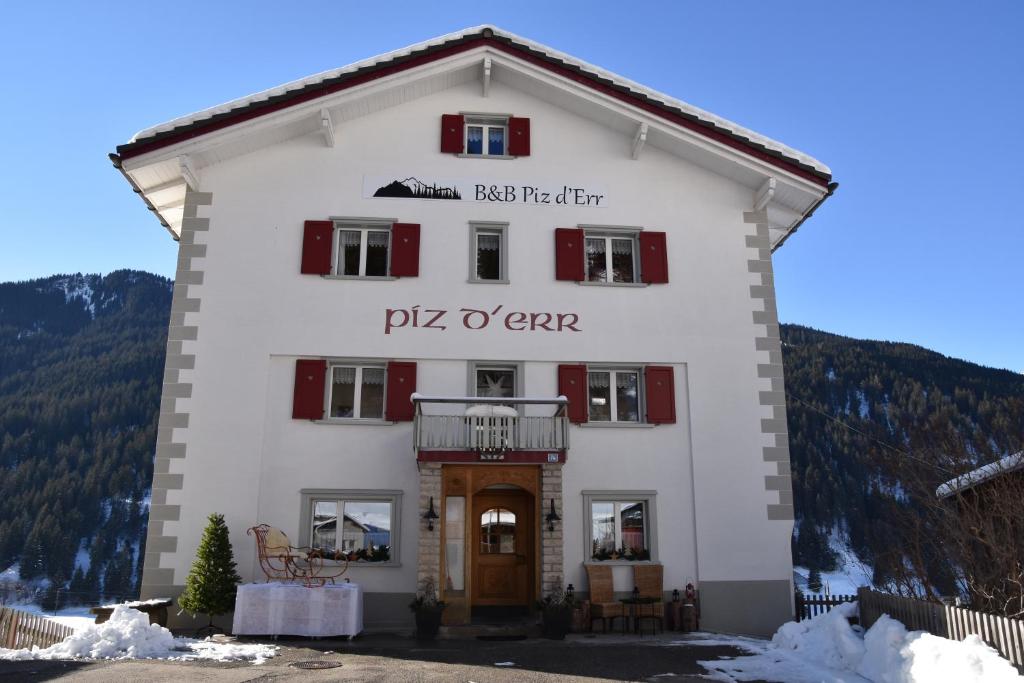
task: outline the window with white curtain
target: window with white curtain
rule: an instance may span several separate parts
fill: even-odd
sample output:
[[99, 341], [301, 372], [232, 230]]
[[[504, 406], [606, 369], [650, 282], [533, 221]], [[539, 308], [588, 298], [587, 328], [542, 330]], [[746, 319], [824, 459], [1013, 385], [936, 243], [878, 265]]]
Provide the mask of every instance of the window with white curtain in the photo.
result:
[[641, 408], [641, 371], [637, 368], [589, 368], [588, 373], [588, 392], [589, 420], [595, 422], [640, 422]]
[[481, 283], [507, 283], [507, 224], [501, 223], [482, 222], [484, 223], [471, 223], [470, 241], [471, 245], [470, 281]]
[[345, 223], [337, 223], [335, 233], [335, 274], [352, 277], [386, 277], [389, 272], [389, 258], [391, 234], [389, 225], [365, 225]]
[[585, 261], [587, 281], [592, 282], [637, 283], [636, 257], [638, 252], [636, 236], [630, 233], [610, 234], [605, 235], [588, 232], [585, 235]]
[[385, 368], [381, 366], [339, 365], [332, 365], [330, 369], [330, 418], [380, 419], [384, 417]]
[[465, 120], [465, 138], [466, 144], [465, 153], [469, 155], [490, 156], [505, 156], [507, 152], [508, 126], [508, 119], [504, 117], [473, 117], [467, 116]]
[[476, 397], [506, 398], [515, 396], [517, 387], [516, 370], [516, 365], [476, 365], [475, 370], [476, 378]]

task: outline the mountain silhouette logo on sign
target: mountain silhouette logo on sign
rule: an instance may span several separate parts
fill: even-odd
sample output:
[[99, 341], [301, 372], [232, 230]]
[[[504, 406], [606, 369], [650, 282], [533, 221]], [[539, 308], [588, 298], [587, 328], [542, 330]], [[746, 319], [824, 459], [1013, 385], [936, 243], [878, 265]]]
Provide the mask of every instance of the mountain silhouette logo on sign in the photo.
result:
[[373, 196], [380, 197], [413, 198], [436, 199], [461, 200], [461, 195], [456, 187], [440, 187], [436, 184], [427, 185], [413, 176], [400, 181], [395, 180], [388, 184], [377, 189]]

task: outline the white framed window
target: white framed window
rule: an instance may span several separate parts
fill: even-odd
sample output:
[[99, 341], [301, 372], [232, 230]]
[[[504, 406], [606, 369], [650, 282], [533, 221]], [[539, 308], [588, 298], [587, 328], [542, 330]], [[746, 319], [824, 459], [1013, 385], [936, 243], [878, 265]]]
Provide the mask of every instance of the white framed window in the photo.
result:
[[637, 257], [639, 252], [636, 233], [627, 232], [605, 233], [586, 231], [585, 236], [585, 276], [587, 282], [626, 283], [639, 283], [639, 272]]
[[508, 118], [502, 117], [465, 116], [465, 154], [477, 156], [508, 156]]
[[507, 263], [507, 223], [473, 222], [470, 226], [470, 282], [483, 283], [508, 283]]
[[386, 369], [384, 365], [340, 364], [329, 364], [328, 373], [328, 417], [335, 419], [374, 419], [379, 420], [384, 418], [386, 379]]
[[366, 224], [343, 222], [335, 222], [333, 275], [349, 277], [387, 277], [390, 271], [391, 241], [391, 224]]
[[584, 518], [587, 529], [584, 536], [587, 540], [586, 556], [590, 562], [616, 561], [637, 562], [656, 560], [656, 530], [655, 503], [656, 493], [652, 491], [584, 491]]
[[643, 398], [642, 383], [643, 372], [637, 367], [613, 367], [611, 368], [588, 368], [588, 396], [589, 418], [590, 422], [610, 422], [639, 423], [644, 413], [642, 403]]
[[302, 501], [300, 544], [322, 550], [326, 559], [347, 559], [351, 562], [372, 565], [398, 565], [398, 555], [402, 492], [387, 490], [350, 490], [304, 489], [300, 492]]

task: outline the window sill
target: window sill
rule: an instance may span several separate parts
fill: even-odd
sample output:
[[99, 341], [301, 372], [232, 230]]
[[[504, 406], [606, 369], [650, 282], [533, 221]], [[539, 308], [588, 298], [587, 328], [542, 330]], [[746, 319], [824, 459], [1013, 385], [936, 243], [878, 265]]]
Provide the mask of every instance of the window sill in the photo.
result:
[[657, 560], [653, 559], [649, 560], [626, 560], [622, 559], [610, 560], [600, 560], [588, 559], [583, 562], [586, 565], [617, 566], [646, 565], [657, 565], [662, 564]]
[[480, 159], [505, 160], [513, 160], [518, 158], [517, 156], [503, 155], [489, 155], [460, 153], [455, 155], [457, 158]]
[[649, 283], [637, 282], [632, 283], [620, 282], [581, 281], [578, 281], [577, 284], [583, 286], [610, 287], [644, 288], [649, 286]]
[[473, 278], [467, 280], [468, 283], [473, 284], [484, 284], [507, 285], [511, 282], [507, 279], [499, 279], [495, 280], [481, 279], [471, 279]]
[[[348, 568], [351, 569], [359, 567], [400, 567], [402, 566], [401, 562], [383, 561], [385, 562], [360, 562], [352, 561], [348, 563]], [[340, 561], [326, 560], [324, 561], [325, 566], [339, 566], [342, 564]], [[342, 583], [345, 581], [342, 578]]]
[[374, 426], [391, 426], [397, 424], [397, 422], [381, 419], [344, 418], [325, 418], [320, 420], [314, 420], [314, 423], [328, 425], [351, 425]]
[[323, 275], [323, 279], [342, 280], [351, 280], [374, 281], [388, 281], [397, 280], [398, 278], [394, 276], [362, 276], [340, 275]]
[[658, 426], [657, 424], [647, 423], [618, 422], [610, 421], [589, 421], [576, 425], [582, 428], [611, 428], [634, 429], [645, 429], [654, 428]]

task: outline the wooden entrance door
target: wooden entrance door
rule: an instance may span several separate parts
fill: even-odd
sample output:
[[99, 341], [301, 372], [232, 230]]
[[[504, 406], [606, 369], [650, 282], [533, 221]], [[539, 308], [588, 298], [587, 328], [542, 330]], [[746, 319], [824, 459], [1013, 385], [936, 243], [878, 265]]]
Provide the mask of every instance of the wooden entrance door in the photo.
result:
[[488, 488], [473, 496], [473, 514], [471, 518], [472, 572], [472, 604], [480, 606], [526, 606], [530, 603], [534, 557], [534, 497], [521, 489], [496, 490]]

